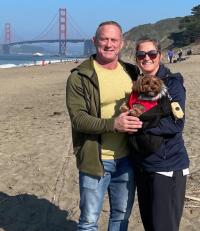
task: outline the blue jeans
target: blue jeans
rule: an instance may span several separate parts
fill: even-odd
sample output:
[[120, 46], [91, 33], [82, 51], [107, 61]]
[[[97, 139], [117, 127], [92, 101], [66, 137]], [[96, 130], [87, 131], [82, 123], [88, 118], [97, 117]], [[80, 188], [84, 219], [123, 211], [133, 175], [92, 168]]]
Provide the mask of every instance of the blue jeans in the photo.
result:
[[98, 230], [98, 224], [97, 224], [101, 211], [105, 194], [108, 192], [109, 199], [110, 205], [110, 214], [108, 227], [108, 231], [126, 231], [128, 228], [128, 220], [130, 216], [134, 200], [135, 192], [135, 185], [133, 173], [133, 169], [127, 157], [115, 160], [107, 160], [103, 161], [105, 173], [103, 177], [98, 177], [89, 175], [82, 172], [79, 173], [80, 197], [80, 210], [81, 212], [78, 227], [78, 231], [94, 231]]

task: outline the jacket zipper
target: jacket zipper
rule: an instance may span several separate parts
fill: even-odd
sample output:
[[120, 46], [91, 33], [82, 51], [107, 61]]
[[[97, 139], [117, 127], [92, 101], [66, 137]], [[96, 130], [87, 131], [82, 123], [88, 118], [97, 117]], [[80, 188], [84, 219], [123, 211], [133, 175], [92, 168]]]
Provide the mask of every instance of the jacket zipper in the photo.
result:
[[166, 142], [165, 138], [163, 142], [164, 144], [164, 156], [163, 158], [165, 161], [166, 157]]

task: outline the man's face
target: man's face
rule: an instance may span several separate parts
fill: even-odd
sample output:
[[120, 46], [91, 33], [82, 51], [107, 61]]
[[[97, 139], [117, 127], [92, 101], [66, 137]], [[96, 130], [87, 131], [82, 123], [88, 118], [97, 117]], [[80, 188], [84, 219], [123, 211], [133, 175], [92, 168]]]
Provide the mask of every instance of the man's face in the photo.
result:
[[120, 51], [123, 46], [123, 44], [122, 35], [120, 30], [117, 26], [113, 25], [105, 25], [101, 27], [100, 28], [96, 37], [94, 37], [94, 43], [96, 48], [97, 58], [100, 63], [107, 63], [111, 62], [116, 61], [118, 60], [118, 56]]

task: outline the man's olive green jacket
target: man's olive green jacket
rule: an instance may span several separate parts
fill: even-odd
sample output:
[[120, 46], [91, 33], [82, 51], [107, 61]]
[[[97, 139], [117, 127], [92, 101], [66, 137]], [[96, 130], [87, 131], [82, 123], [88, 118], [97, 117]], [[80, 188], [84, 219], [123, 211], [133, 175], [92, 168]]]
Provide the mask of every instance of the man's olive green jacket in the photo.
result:
[[[67, 106], [71, 121], [72, 127], [72, 134], [74, 151], [76, 156], [78, 170], [91, 175], [100, 176], [104, 175], [104, 171], [101, 159], [101, 134], [108, 132], [114, 132], [114, 118], [106, 119], [101, 118], [100, 107], [100, 98], [99, 85], [97, 75], [94, 68], [93, 63], [94, 56], [92, 56], [87, 60], [85, 61], [77, 67], [72, 70], [70, 76], [68, 77], [66, 91], [66, 100]], [[139, 70], [136, 66], [126, 63], [120, 61], [121, 64], [132, 79], [136, 79], [139, 73]]]

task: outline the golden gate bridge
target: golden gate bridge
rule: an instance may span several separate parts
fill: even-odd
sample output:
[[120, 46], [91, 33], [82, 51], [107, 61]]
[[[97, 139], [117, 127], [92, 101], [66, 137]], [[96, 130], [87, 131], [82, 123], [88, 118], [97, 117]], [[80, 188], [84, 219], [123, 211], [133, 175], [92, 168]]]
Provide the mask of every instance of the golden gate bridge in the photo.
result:
[[[66, 8], [60, 8], [58, 12], [58, 19], [59, 17], [57, 28], [58, 26], [58, 33], [57, 38], [53, 39], [49, 39], [45, 38], [49, 33], [52, 29], [52, 27], [55, 27], [57, 15], [54, 18], [44, 31], [39, 34], [38, 36], [33, 39], [18, 41], [13, 42], [11, 27], [11, 23], [5, 23], [4, 32], [4, 42], [2, 45], [1, 43], [2, 47], [3, 54], [7, 55], [10, 54], [11, 47], [18, 45], [28, 44], [47, 43], [57, 43], [59, 44], [58, 48], [58, 52], [60, 56], [64, 56], [68, 54], [67, 47], [67, 43], [83, 43], [83, 56], [87, 57], [87, 56], [91, 55], [94, 51], [94, 48], [92, 40], [85, 37], [85, 38], [68, 38], [67, 23], [67, 13]], [[80, 33], [77, 29], [75, 30], [79, 32], [79, 37], [81, 37]], [[73, 24], [71, 24], [72, 26], [73, 28]]]

